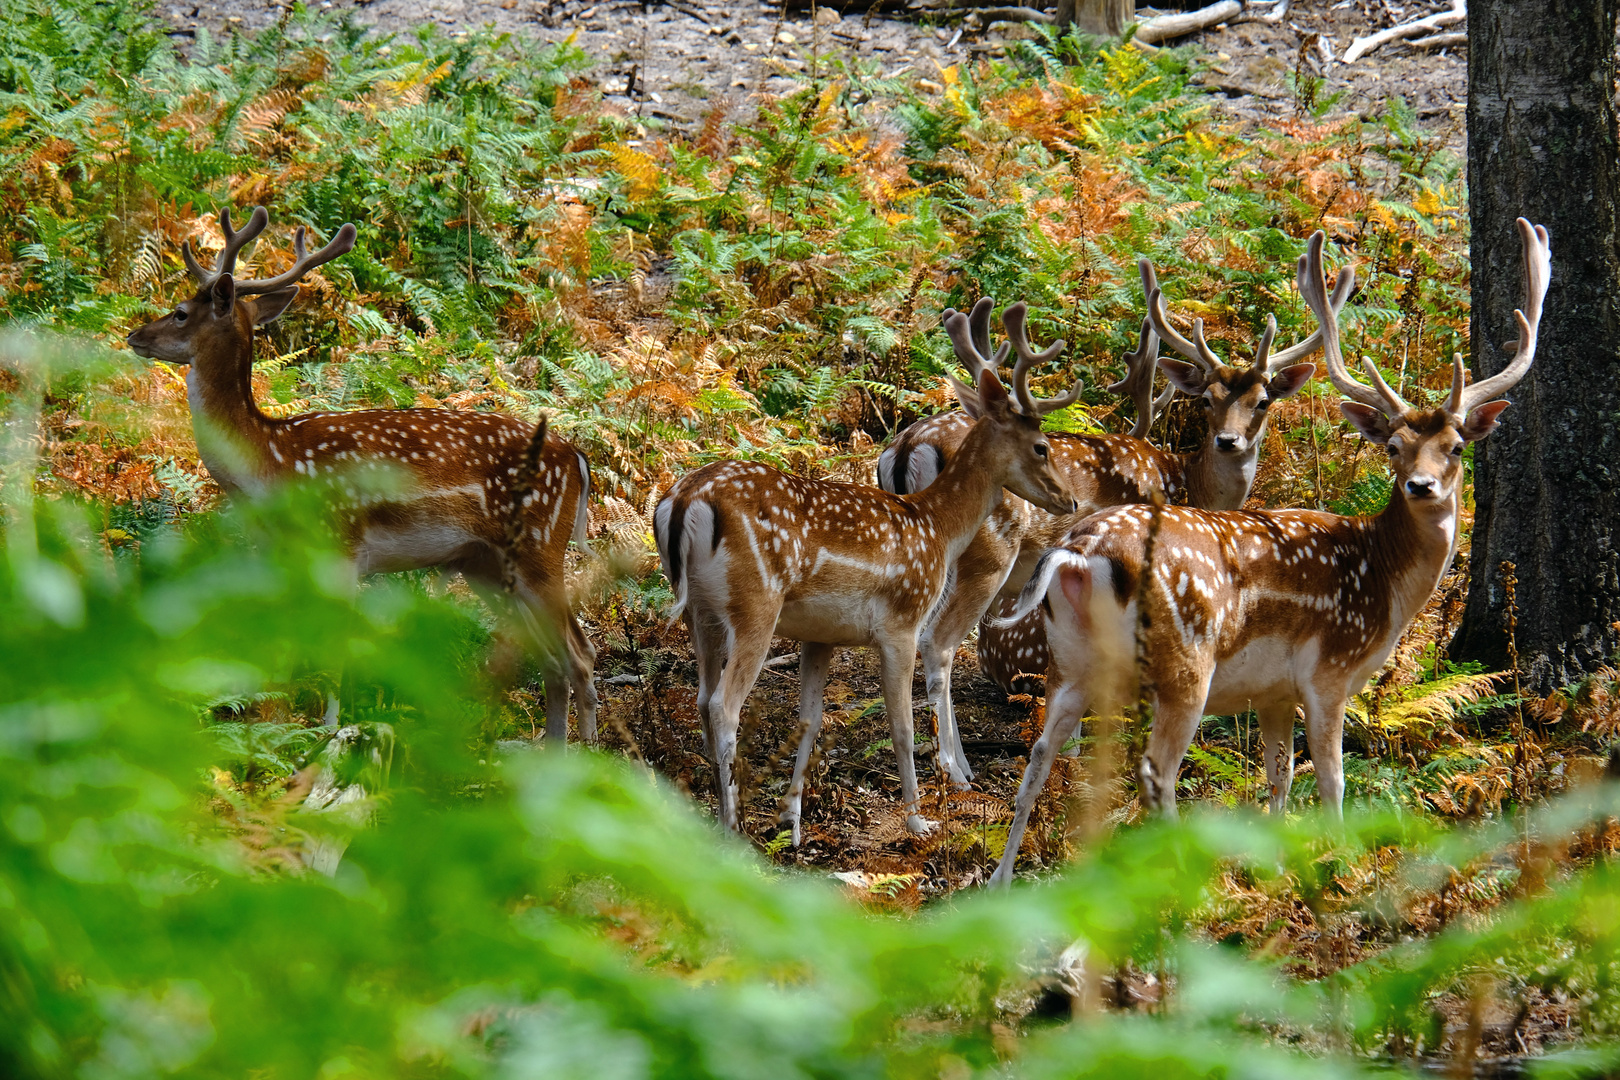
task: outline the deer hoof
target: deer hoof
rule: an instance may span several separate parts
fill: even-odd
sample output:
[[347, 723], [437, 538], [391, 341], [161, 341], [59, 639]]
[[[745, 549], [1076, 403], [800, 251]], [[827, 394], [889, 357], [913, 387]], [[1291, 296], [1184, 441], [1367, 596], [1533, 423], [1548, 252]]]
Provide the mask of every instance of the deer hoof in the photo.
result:
[[913, 835], [926, 835], [932, 832], [938, 827], [938, 823], [924, 818], [918, 814], [908, 814], [906, 821], [906, 829]]

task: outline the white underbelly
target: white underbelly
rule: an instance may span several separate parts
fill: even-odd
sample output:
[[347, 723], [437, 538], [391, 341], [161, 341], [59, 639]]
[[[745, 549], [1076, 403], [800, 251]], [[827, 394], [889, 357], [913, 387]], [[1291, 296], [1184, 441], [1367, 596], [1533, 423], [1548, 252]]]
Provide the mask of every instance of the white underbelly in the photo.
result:
[[357, 572], [361, 574], [387, 573], [438, 566], [469, 554], [483, 543], [480, 539], [455, 525], [440, 523], [420, 523], [399, 527], [366, 526], [354, 553]]
[[1302, 700], [1302, 670], [1314, 669], [1318, 644], [1314, 639], [1303, 646], [1277, 637], [1263, 637], [1251, 641], [1231, 657], [1219, 664], [1212, 679], [1207, 702], [1204, 711], [1207, 716], [1245, 711], [1251, 707], [1276, 702], [1297, 702]]
[[838, 598], [818, 598], [785, 602], [778, 617], [775, 634], [790, 639], [840, 645], [867, 645], [873, 641], [878, 620], [870, 600]]

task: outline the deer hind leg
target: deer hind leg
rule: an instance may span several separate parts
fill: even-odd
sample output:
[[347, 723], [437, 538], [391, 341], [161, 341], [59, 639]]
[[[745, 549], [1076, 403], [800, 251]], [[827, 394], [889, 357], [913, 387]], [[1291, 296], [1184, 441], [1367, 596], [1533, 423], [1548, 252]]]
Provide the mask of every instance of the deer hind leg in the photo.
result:
[[825, 687], [834, 646], [807, 641], [801, 643], [799, 674], [801, 687], [799, 717], [800, 735], [790, 787], [784, 799], [779, 822], [790, 827], [793, 847], [801, 845], [801, 802], [808, 763], [822, 724]]
[[1261, 750], [1265, 766], [1269, 790], [1269, 811], [1274, 817], [1285, 812], [1294, 772], [1293, 756], [1294, 702], [1268, 704], [1257, 709], [1261, 736]]
[[892, 743], [896, 754], [908, 831], [918, 835], [932, 831], [934, 824], [920, 815], [920, 797], [916, 775], [914, 745], [914, 724], [912, 714], [911, 685], [914, 672], [917, 643], [914, 635], [906, 634], [879, 644], [885, 708], [890, 720]]
[[569, 613], [566, 619], [566, 647], [569, 681], [573, 690], [581, 740], [592, 745], [597, 741], [597, 713], [599, 701], [594, 682], [595, 649], [573, 615]]
[[716, 771], [716, 781], [721, 823], [735, 832], [740, 829], [739, 794], [733, 771], [742, 708], [762, 669], [766, 658], [780, 605], [779, 601], [750, 624], [735, 618], [731, 624], [726, 661], [718, 681], [718, 707], [712, 697], [709, 702], [709, 740]]
[[1051, 691], [1047, 705], [1047, 719], [1041, 735], [1031, 749], [1029, 760], [1016, 797], [1014, 817], [1010, 826], [1003, 855], [989, 882], [991, 886], [1008, 886], [1013, 878], [1016, 860], [1033, 807], [1044, 787], [1055, 757], [1061, 748], [1073, 735], [1079, 724], [1086, 704], [1084, 692], [1072, 682], [1063, 682]]
[[1342, 753], [1342, 738], [1345, 698], [1342, 694], [1320, 695], [1308, 693], [1305, 704], [1307, 743], [1313, 763], [1319, 799], [1324, 812], [1334, 819], [1341, 819], [1344, 788]]
[[1140, 772], [1142, 803], [1169, 818], [1177, 817], [1175, 789], [1180, 767], [1200, 723], [1209, 685], [1209, 678], [1206, 674], [1191, 687], [1162, 688], [1155, 696], [1152, 732]]

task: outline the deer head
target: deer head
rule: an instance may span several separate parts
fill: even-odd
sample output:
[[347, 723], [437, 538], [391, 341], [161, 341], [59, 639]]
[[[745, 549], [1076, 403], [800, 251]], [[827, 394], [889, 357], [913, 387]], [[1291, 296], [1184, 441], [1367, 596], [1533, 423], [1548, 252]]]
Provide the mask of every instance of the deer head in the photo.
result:
[[[1314, 364], [1300, 362], [1322, 345], [1323, 327], [1292, 347], [1272, 353], [1277, 321], [1270, 315], [1251, 364], [1228, 367], [1204, 339], [1202, 319], [1193, 319], [1191, 341], [1171, 325], [1152, 265], [1145, 259], [1139, 261], [1153, 331], [1186, 359], [1159, 358], [1158, 363], [1176, 389], [1198, 400], [1207, 411], [1211, 446], [1217, 457], [1250, 458], [1257, 452], [1272, 404], [1299, 392], [1315, 372]], [[1353, 277], [1342, 276], [1334, 291], [1330, 314], [1317, 311], [1318, 318], [1336, 319], [1353, 286]]]
[[[1468, 386], [1462, 356], [1454, 354], [1452, 387], [1444, 406], [1416, 410], [1387, 383], [1369, 358], [1362, 358], [1370, 386], [1351, 377], [1341, 353], [1336, 324], [1323, 321], [1324, 358], [1332, 382], [1348, 398], [1340, 406], [1343, 415], [1367, 439], [1386, 448], [1396, 480], [1398, 496], [1415, 508], [1433, 506], [1448, 514], [1453, 508], [1462, 476], [1462, 457], [1465, 444], [1488, 436], [1508, 402], [1496, 399], [1523, 378], [1534, 359], [1543, 301], [1550, 281], [1550, 245], [1547, 230], [1522, 218], [1516, 220], [1523, 244], [1526, 309], [1514, 312], [1520, 331], [1517, 341], [1508, 344], [1514, 355], [1500, 374]], [[1300, 292], [1320, 318], [1327, 302], [1321, 263], [1322, 233], [1314, 234], [1298, 267]], [[1347, 268], [1340, 279], [1354, 276]]]
[[355, 225], [345, 223], [332, 241], [312, 255], [305, 251], [305, 229], [300, 226], [295, 235], [295, 264], [285, 272], [269, 279], [235, 280], [235, 263], [240, 251], [266, 228], [269, 216], [263, 207], [255, 208], [245, 228], [234, 230], [228, 208], [221, 209], [220, 222], [226, 243], [212, 270], [204, 271], [186, 242], [181, 252], [198, 289], [192, 297], [179, 303], [174, 310], [131, 333], [126, 340], [133, 351], [144, 357], [178, 365], [208, 363], [215, 357], [228, 364], [238, 362], [243, 342], [251, 342], [253, 327], [271, 322], [286, 310], [298, 293], [297, 282], [312, 269], [351, 250], [356, 237]]
[[1011, 395], [995, 373], [996, 363], [1005, 356], [1006, 346], [992, 359], [985, 358], [991, 301], [981, 298], [970, 317], [954, 311], [948, 312], [944, 324], [958, 355], [975, 375], [975, 386], [971, 391], [957, 380], [951, 379], [966, 413], [995, 434], [986, 441], [988, 456], [982, 468], [1002, 478], [1003, 487], [1054, 515], [1074, 513], [1078, 503], [1052, 465], [1050, 442], [1040, 428], [1044, 415], [1079, 399], [1079, 383], [1065, 398], [1036, 400], [1028, 384], [1031, 369], [1059, 355], [1067, 345], [1062, 339], [1038, 353], [1029, 343], [1026, 330], [1027, 307], [1022, 301], [1008, 307], [1002, 315], [1011, 348], [1018, 354]]

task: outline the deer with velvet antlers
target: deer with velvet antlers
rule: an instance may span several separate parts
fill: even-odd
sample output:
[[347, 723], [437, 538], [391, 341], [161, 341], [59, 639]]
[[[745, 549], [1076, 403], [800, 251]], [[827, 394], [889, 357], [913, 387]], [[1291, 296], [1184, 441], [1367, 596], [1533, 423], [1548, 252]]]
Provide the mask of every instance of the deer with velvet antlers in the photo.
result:
[[[1126, 354], [1127, 377], [1108, 388], [1132, 396], [1139, 416], [1130, 435], [1050, 434], [1054, 465], [1078, 500], [1072, 515], [1053, 517], [1014, 497], [1000, 503], [956, 562], [941, 613], [925, 632], [921, 645], [928, 695], [938, 720], [942, 760], [953, 782], [963, 787], [972, 777], [951, 705], [951, 676], [957, 646], [977, 621], [981, 667], [1009, 692], [1028, 691], [1020, 682], [1025, 672], [1045, 672], [1045, 639], [1038, 620], [1025, 617], [1003, 627], [985, 616], [999, 594], [1003, 607], [1014, 603], [1041, 552], [1061, 538], [1077, 518], [1111, 506], [1150, 502], [1155, 495], [1210, 508], [1239, 508], [1251, 487], [1270, 405], [1299, 391], [1316, 369], [1302, 361], [1320, 347], [1321, 329], [1289, 348], [1271, 351], [1276, 321], [1271, 318], [1251, 364], [1227, 367], [1204, 341], [1201, 320], [1194, 320], [1191, 342], [1170, 326], [1154, 268], [1145, 258], [1138, 263], [1150, 315], [1142, 324], [1135, 353]], [[924, 489], [957, 451], [966, 420], [961, 412], [948, 412], [910, 426], [879, 459], [879, 485], [899, 491]], [[1012, 348], [1026, 365], [1049, 361], [1056, 351], [1035, 352], [1026, 337], [1024, 305], [1010, 306], [1003, 318], [1009, 341], [989, 357], [988, 332], [992, 301], [981, 298], [965, 323], [947, 319], [958, 359], [971, 374], [994, 369]], [[1202, 447], [1189, 454], [1167, 453], [1145, 438], [1154, 417], [1176, 390], [1198, 398], [1208, 409], [1208, 434]], [[1155, 400], [1152, 381], [1156, 360], [1170, 375], [1171, 387]], [[1160, 337], [1188, 357], [1188, 363], [1156, 357]], [[1047, 412], [1078, 400], [1079, 386], [1066, 396], [1038, 403]], [[1332, 295], [1334, 317], [1349, 295], [1341, 288]], [[967, 388], [952, 377], [959, 398]]]
[[[1005, 852], [991, 882], [1009, 883], [1028, 817], [1057, 752], [1088, 710], [1108, 716], [1136, 697], [1139, 679], [1145, 682], [1154, 722], [1140, 772], [1142, 803], [1173, 815], [1178, 768], [1204, 713], [1258, 712], [1272, 813], [1284, 810], [1293, 775], [1293, 728], [1296, 707], [1303, 706], [1307, 740], [1322, 806], [1336, 816], [1343, 802], [1342, 729], [1346, 701], [1382, 666], [1439, 581], [1455, 553], [1464, 447], [1490, 434], [1508, 403], [1498, 399], [1523, 377], [1534, 359], [1542, 305], [1551, 272], [1547, 231], [1521, 218], [1526, 299], [1512, 358], [1501, 373], [1470, 385], [1457, 355], [1449, 397], [1437, 408], [1414, 408], [1386, 383], [1369, 358], [1362, 363], [1371, 385], [1354, 380], [1344, 364], [1324, 282], [1321, 232], [1314, 234], [1298, 266], [1298, 287], [1322, 323], [1324, 356], [1331, 380], [1347, 398], [1340, 410], [1363, 437], [1386, 448], [1395, 481], [1388, 505], [1378, 515], [1348, 518], [1311, 510], [1213, 512], [1175, 506], [1162, 510], [1149, 566], [1143, 558], [1156, 513], [1149, 507], [1124, 507], [1089, 517], [1044, 556], [1020, 598], [1020, 612], [1043, 609], [1051, 657], [1046, 726], [1033, 749], [1020, 787]], [[1139, 597], [1149, 609], [1138, 671]], [[1340, 273], [1340, 291], [1354, 275], [1348, 267]]]
[[[1195, 399], [1206, 412], [1205, 441], [1192, 453], [1176, 453], [1150, 448], [1166, 480], [1161, 492], [1166, 501], [1219, 510], [1241, 508], [1252, 486], [1271, 405], [1298, 392], [1309, 380], [1315, 366], [1300, 362], [1320, 347], [1320, 328], [1295, 346], [1272, 353], [1276, 319], [1270, 316], [1251, 364], [1227, 366], [1205, 342], [1201, 319], [1193, 319], [1191, 341], [1171, 325], [1152, 265], [1145, 259], [1138, 261], [1150, 313], [1142, 331], [1150, 348], [1127, 355], [1127, 378], [1109, 389], [1126, 391], [1136, 403], [1139, 418], [1131, 436], [1143, 439], [1157, 414], [1177, 391]], [[981, 671], [1009, 693], [1038, 693], [1049, 663], [1044, 627], [1039, 611], [1011, 620], [1005, 618], [1017, 607], [1017, 592], [1027, 580], [1027, 571], [1004, 587], [996, 609], [980, 618], [977, 650]], [[1029, 568], [1039, 551], [1059, 541], [1073, 522], [1052, 522], [1029, 538], [1037, 553], [1024, 561]], [[1170, 385], [1156, 400], [1152, 393], [1153, 372], [1164, 369]], [[1154, 356], [1152, 346], [1161, 338], [1187, 359]], [[1349, 294], [1336, 289], [1331, 306], [1336, 318]], [[1151, 501], [1144, 497], [1096, 505], [1090, 512], [1121, 503]]]
[[[356, 226], [345, 223], [331, 242], [312, 254], [305, 251], [305, 229], [296, 230], [294, 264], [270, 279], [237, 280], [235, 266], [239, 253], [268, 226], [268, 213], [260, 206], [241, 230], [233, 229], [228, 208], [219, 217], [226, 244], [211, 270], [203, 270], [187, 242], [181, 252], [198, 289], [169, 313], [129, 334], [128, 344], [139, 356], [189, 367], [186, 379], [198, 449], [211, 474], [228, 492], [253, 495], [290, 476], [329, 477], [346, 491], [340, 511], [357, 574], [437, 567], [460, 572], [490, 599], [505, 586], [512, 591], [522, 635], [543, 659], [549, 744], [566, 742], [569, 685], [577, 696], [581, 736], [595, 740], [594, 650], [569, 611], [563, 562], [568, 542], [584, 539], [589, 487], [589, 464], [574, 447], [511, 416], [425, 408], [308, 413], [282, 419], [266, 416], [254, 401], [251, 382], [254, 331], [287, 311], [305, 274], [353, 248]], [[363, 494], [355, 484], [366, 473], [388, 474], [389, 492]]]
[[[973, 422], [951, 460], [926, 491], [902, 497], [867, 486], [795, 477], [761, 464], [723, 461], [702, 467], [673, 484], [655, 509], [654, 532], [663, 567], [676, 596], [675, 612], [690, 630], [698, 665], [698, 707], [708, 753], [715, 764], [720, 819], [727, 828], [739, 827], [738, 791], [732, 768], [742, 707], [764, 664], [773, 634], [800, 640], [800, 738], [791, 786], [779, 817], [800, 843], [800, 804], [808, 761], [822, 722], [823, 693], [834, 646], [867, 645], [879, 651], [885, 707], [892, 731], [908, 830], [925, 833], [914, 763], [911, 686], [919, 637], [934, 620], [952, 568], [1006, 488], [1055, 513], [1072, 512], [1075, 502], [1051, 464], [1051, 445], [1041, 430], [1041, 407], [1027, 387], [1030, 364], [1021, 360], [1013, 375], [1014, 401], [992, 370], [982, 370], [962, 401]], [[954, 315], [952, 333], [965, 326], [966, 316]]]

